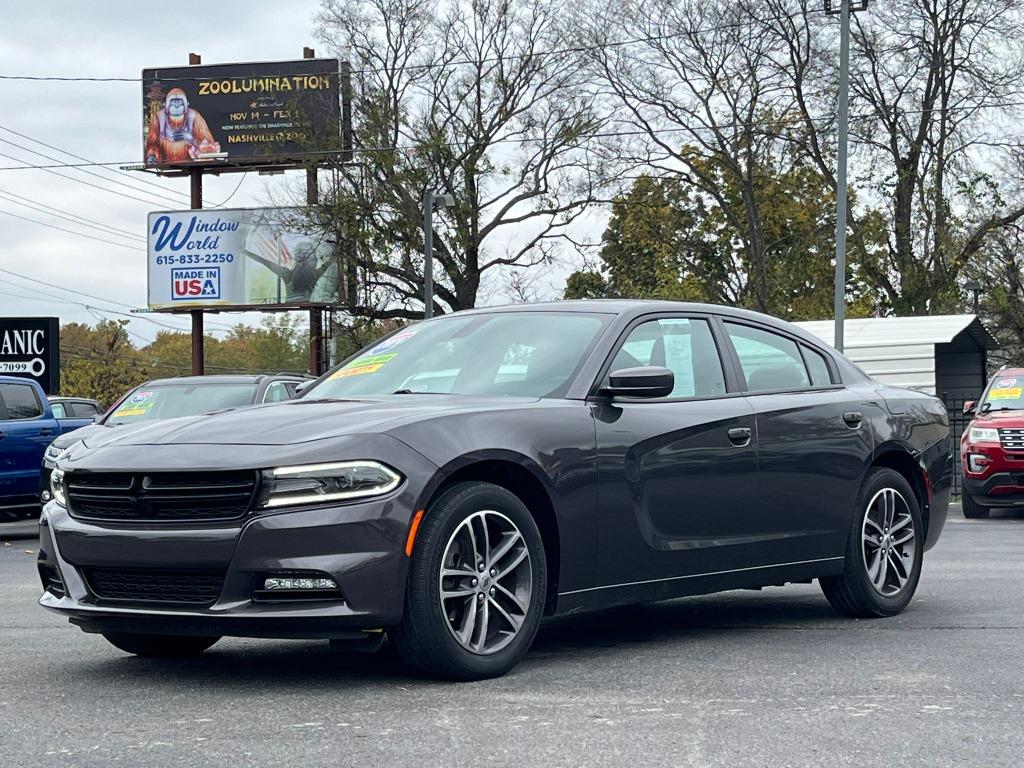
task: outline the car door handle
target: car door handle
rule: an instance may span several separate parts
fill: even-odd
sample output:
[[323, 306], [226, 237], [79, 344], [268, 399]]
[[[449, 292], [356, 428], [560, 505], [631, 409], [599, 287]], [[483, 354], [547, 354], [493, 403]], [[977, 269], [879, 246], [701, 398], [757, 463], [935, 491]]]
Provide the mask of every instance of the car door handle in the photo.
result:
[[752, 430], [749, 428], [735, 428], [728, 430], [728, 438], [736, 447], [744, 447], [750, 444], [752, 436]]
[[53, 434], [53, 430], [49, 428], [42, 428], [40, 431], [40, 435], [45, 436], [49, 436]]
[[0, 441], [4, 440], [6, 437], [6, 433], [0, 431]]
[[843, 414], [843, 419], [847, 426], [855, 429], [859, 427], [863, 420], [862, 414], [859, 412], [851, 411]]

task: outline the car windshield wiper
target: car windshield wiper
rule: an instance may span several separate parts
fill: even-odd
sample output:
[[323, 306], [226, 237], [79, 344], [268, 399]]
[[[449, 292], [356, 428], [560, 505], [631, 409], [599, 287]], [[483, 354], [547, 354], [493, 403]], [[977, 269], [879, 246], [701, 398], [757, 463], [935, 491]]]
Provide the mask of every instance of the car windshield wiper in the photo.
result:
[[406, 388], [402, 388], [391, 393], [397, 395], [420, 394], [437, 395], [446, 394], [450, 394], [448, 393], [435, 392], [427, 391], [419, 391]]

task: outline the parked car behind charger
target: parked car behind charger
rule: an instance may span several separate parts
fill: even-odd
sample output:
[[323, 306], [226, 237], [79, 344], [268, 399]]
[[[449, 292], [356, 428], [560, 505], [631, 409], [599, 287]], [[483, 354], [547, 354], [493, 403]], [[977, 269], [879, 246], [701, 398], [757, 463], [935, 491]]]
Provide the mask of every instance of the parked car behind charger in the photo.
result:
[[973, 417], [961, 437], [961, 457], [963, 468], [962, 506], [966, 518], [987, 518], [993, 508], [1024, 509], [1024, 368], [1004, 367], [991, 379], [979, 402], [965, 402], [964, 413]]

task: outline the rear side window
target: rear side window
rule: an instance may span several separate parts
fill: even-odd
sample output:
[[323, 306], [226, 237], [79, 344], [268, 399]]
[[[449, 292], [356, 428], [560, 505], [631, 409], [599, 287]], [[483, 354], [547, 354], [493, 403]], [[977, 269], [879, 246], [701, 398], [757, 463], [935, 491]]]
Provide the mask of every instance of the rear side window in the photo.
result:
[[800, 389], [810, 386], [810, 380], [797, 343], [785, 337], [759, 328], [727, 322], [725, 326], [738, 356], [748, 391], [755, 392]]
[[671, 369], [675, 377], [675, 386], [670, 398], [711, 397], [725, 394], [726, 390], [723, 369], [716, 345], [707, 321], [700, 319], [678, 318], [664, 318], [643, 323], [632, 330], [613, 360], [611, 371], [634, 367], [657, 366]]
[[827, 386], [833, 383], [830, 371], [824, 355], [806, 346], [801, 346], [810, 376], [811, 382], [813, 386]]
[[13, 420], [33, 419], [41, 416], [43, 412], [42, 407], [32, 387], [27, 385], [13, 384], [1, 384], [0, 389], [0, 400], [4, 404], [8, 419]]
[[82, 418], [91, 418], [95, 416], [99, 413], [98, 409], [93, 404], [85, 402], [75, 402], [70, 404], [72, 414], [77, 417]]

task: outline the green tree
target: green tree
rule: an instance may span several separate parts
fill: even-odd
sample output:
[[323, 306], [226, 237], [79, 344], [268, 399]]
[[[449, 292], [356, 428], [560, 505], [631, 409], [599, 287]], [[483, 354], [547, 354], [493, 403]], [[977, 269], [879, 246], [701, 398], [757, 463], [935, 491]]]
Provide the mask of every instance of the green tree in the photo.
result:
[[[834, 196], [812, 168], [796, 165], [785, 171], [759, 166], [752, 185], [766, 248], [762, 283], [755, 294], [752, 278], [755, 269], [750, 250], [741, 244], [746, 222], [736, 216], [744, 193], [721, 161], [690, 159], [704, 179], [712, 180], [718, 191], [714, 197], [678, 178], [641, 177], [615, 202], [600, 254], [604, 276], [590, 269], [571, 274], [565, 291], [566, 298], [592, 298], [598, 295], [712, 302], [758, 309], [794, 320], [828, 317], [832, 312], [833, 279]], [[854, 264], [849, 311], [854, 316], [870, 313], [875, 296], [859, 278]]]

